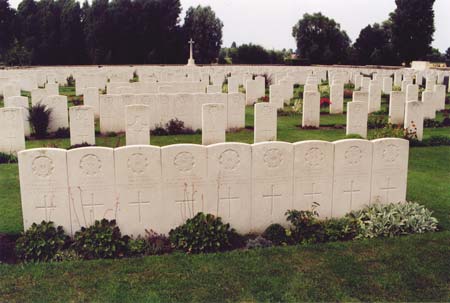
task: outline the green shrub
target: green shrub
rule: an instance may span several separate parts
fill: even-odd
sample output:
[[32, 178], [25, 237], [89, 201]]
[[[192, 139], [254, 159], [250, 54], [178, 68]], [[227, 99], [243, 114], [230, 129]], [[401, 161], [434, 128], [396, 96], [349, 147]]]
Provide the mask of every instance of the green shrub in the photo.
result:
[[170, 241], [175, 249], [184, 251], [190, 253], [205, 253], [223, 251], [228, 249], [231, 247], [230, 238], [232, 231], [229, 224], [223, 224], [221, 218], [210, 214], [199, 213], [192, 218], [189, 219], [182, 225], [170, 231], [169, 236]]
[[378, 115], [372, 115], [372, 114], [368, 116], [368, 128], [371, 129], [377, 129], [385, 127], [388, 125], [388, 121], [387, 117]]
[[195, 132], [190, 128], [185, 127], [184, 122], [176, 118], [175, 119], [171, 119], [170, 121], [166, 123], [166, 128], [168, 135], [172, 135], [189, 134], [194, 134]]
[[66, 138], [70, 138], [70, 129], [65, 127], [59, 127], [54, 134], [54, 137], [57, 138], [62, 138], [60, 139]]
[[42, 261], [50, 261], [57, 253], [59, 251], [65, 248], [69, 243], [69, 238], [65, 233], [61, 226], [55, 227], [53, 222], [42, 221], [41, 224], [33, 223], [31, 227], [20, 236], [16, 243], [16, 250], [17, 256], [20, 260], [33, 262]]
[[351, 240], [356, 237], [356, 233], [357, 233], [355, 220], [351, 220], [350, 218], [345, 217], [343, 218], [335, 218], [322, 221], [323, 234], [324, 238], [324, 242], [341, 241], [346, 241]]
[[374, 130], [372, 134], [369, 135], [369, 139], [390, 138], [405, 138], [405, 130], [400, 126], [394, 125], [389, 123], [383, 127], [378, 129]]
[[288, 236], [285, 228], [279, 224], [272, 224], [266, 228], [262, 235], [264, 238], [270, 241], [275, 245], [285, 245], [290, 243], [290, 237]]
[[423, 206], [417, 203], [408, 202], [406, 203], [376, 204], [366, 207], [359, 211], [352, 212], [348, 216], [351, 220], [355, 220], [357, 227], [357, 238], [391, 237], [395, 236], [418, 233], [423, 233], [437, 230], [437, 226], [438, 222], [436, 218], [432, 217], [432, 212], [427, 209]]
[[36, 138], [41, 139], [46, 137], [48, 133], [47, 133], [52, 111], [51, 109], [40, 103], [39, 103], [29, 108], [28, 119], [30, 123], [31, 127]]
[[293, 240], [297, 243], [303, 244], [310, 243], [322, 242], [324, 240], [323, 227], [321, 223], [318, 219], [318, 214], [314, 209], [310, 211], [287, 210], [286, 214], [287, 218], [291, 225], [290, 233]]
[[147, 241], [143, 238], [139, 236], [135, 239], [129, 239], [128, 243], [127, 244], [127, 255], [130, 256], [142, 256], [147, 255], [148, 249], [148, 245]]
[[82, 227], [81, 230], [75, 233], [73, 247], [77, 253], [86, 259], [109, 258], [114, 258], [123, 257], [126, 253], [129, 238], [127, 236], [122, 237], [119, 227], [117, 226], [115, 220], [108, 221], [107, 219], [103, 219], [100, 221], [96, 220], [94, 224], [88, 228]]
[[166, 130], [162, 124], [160, 124], [157, 126], [152, 130], [150, 132], [152, 136], [167, 136], [168, 134], [167, 130]]
[[149, 255], [160, 255], [169, 253], [173, 250], [172, 249], [171, 243], [169, 238], [162, 234], [159, 234], [150, 229], [150, 231], [146, 230], [146, 241], [148, 246], [147, 248], [147, 252], [145, 252]]
[[0, 152], [0, 164], [2, 164], [17, 163], [18, 161], [16, 156], [12, 154], [8, 154], [6, 153]]
[[71, 74], [70, 76], [66, 78], [67, 85], [66, 83], [66, 85], [70, 87], [75, 87], [75, 79]]
[[56, 252], [56, 253], [51, 260], [53, 262], [73, 261], [76, 261], [84, 259], [73, 249], [66, 249], [64, 250], [60, 250]]
[[255, 249], [271, 247], [274, 244], [269, 240], [267, 239], [262, 236], [259, 236], [254, 239], [249, 239], [246, 244], [245, 248], [248, 249]]

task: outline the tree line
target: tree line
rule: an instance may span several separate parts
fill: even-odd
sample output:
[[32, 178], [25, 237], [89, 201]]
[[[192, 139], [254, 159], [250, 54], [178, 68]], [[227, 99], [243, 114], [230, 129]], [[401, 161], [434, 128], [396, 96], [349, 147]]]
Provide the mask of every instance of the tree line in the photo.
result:
[[0, 62], [11, 65], [116, 64], [167, 64], [185, 63], [188, 56], [187, 42], [191, 37], [204, 47], [195, 47], [197, 63], [210, 63], [217, 59], [222, 42], [222, 23], [215, 15], [210, 7], [192, 7], [188, 9], [183, 25], [180, 24], [181, 5], [179, 0], [94, 0], [90, 5], [86, 0], [82, 5], [74, 0], [23, 0], [16, 10], [10, 7], [8, 0], [0, 0]]
[[251, 64], [345, 64], [370, 65], [397, 65], [415, 60], [450, 61], [450, 47], [445, 55], [431, 47], [435, 30], [433, 5], [436, 0], [396, 0], [396, 8], [385, 21], [366, 26], [353, 44], [347, 34], [336, 21], [321, 14], [306, 14], [294, 25], [292, 33], [297, 45], [296, 54], [299, 59], [293, 59], [294, 50], [268, 50], [261, 46], [251, 43], [238, 46], [234, 43], [228, 48], [222, 48], [222, 35], [223, 23], [209, 6], [189, 7], [182, 23], [180, 18], [181, 8], [180, 0], [93, 0], [91, 4], [86, 1], [81, 5], [75, 0], [23, 0], [15, 10], [10, 6], [8, 0], [0, 0], [0, 63], [11, 65], [131, 64], [185, 64], [188, 56], [188, 39], [195, 39], [194, 54], [197, 63], [204, 64], [216, 63]]

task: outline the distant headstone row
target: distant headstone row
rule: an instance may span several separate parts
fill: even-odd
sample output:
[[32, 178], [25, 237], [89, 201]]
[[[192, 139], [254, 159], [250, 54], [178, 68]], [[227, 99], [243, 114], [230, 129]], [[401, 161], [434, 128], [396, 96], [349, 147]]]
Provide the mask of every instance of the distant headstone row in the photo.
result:
[[33, 222], [52, 221], [64, 227], [68, 233], [72, 234], [83, 226], [87, 226], [102, 218], [117, 219], [120, 228], [127, 234], [138, 235], [149, 229], [164, 233], [201, 211], [218, 215], [240, 232], [260, 232], [272, 223], [286, 224], [285, 213], [288, 209], [310, 210], [315, 204], [321, 217], [340, 217], [367, 204], [405, 201], [407, 181], [409, 142], [401, 139], [381, 139], [372, 141], [349, 139], [332, 143], [323, 141], [305, 141], [292, 144], [283, 142], [265, 142], [251, 145], [240, 143], [224, 143], [206, 146], [186, 144], [159, 147], [147, 145], [128, 146], [115, 149], [96, 147], [80, 148], [68, 151], [60, 149], [44, 148], [26, 150], [19, 153], [19, 167], [24, 229], [28, 228]]

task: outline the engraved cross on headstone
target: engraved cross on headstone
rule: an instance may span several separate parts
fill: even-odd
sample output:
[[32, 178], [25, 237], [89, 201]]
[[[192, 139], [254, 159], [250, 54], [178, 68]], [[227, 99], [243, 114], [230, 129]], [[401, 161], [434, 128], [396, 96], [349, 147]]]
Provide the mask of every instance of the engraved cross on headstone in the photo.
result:
[[390, 203], [389, 198], [389, 192], [398, 188], [391, 186], [391, 178], [389, 177], [386, 178], [387, 184], [387, 186], [385, 187], [381, 187], [380, 190], [386, 192], [386, 198], [385, 203]]
[[129, 204], [133, 206], [137, 206], [138, 207], [138, 211], [139, 223], [141, 223], [141, 206], [143, 205], [147, 205], [151, 203], [150, 201], [141, 201], [141, 193], [139, 190], [137, 193], [138, 199], [137, 197], [137, 201], [129, 202]]
[[194, 197], [192, 195], [192, 198], [189, 198], [189, 194], [185, 189], [184, 194], [184, 198], [181, 200], [175, 200], [175, 203], [179, 205], [180, 205], [180, 209], [181, 215], [183, 219], [186, 217], [187, 217], [187, 212], [188, 210], [191, 216], [192, 216], [194, 211], [193, 208], [194, 208], [194, 204], [196, 201]]
[[232, 197], [231, 194], [231, 187], [229, 186], [228, 185], [228, 189], [226, 197], [219, 198], [219, 203], [223, 201], [227, 201], [228, 203], [228, 218], [230, 218], [231, 214], [231, 202], [234, 200], [238, 200], [241, 198], [239, 197]]
[[283, 196], [280, 194], [275, 194], [275, 190], [274, 189], [275, 185], [272, 184], [271, 187], [271, 193], [266, 195], [263, 194], [263, 198], [270, 198], [271, 202], [271, 209], [270, 213], [271, 215], [273, 214], [273, 210], [274, 198], [277, 198]]
[[351, 180], [350, 184], [350, 188], [351, 189], [342, 191], [345, 193], [349, 193], [350, 195], [350, 210], [352, 210], [353, 197], [353, 193], [360, 192], [360, 190], [355, 190], [353, 184], [354, 186], [354, 182], [355, 181]]
[[99, 204], [95, 203], [94, 194], [95, 193], [91, 193], [90, 196], [91, 198], [90, 203], [86, 204], [82, 204], [83, 208], [89, 208], [89, 211], [91, 219], [91, 223], [94, 223], [95, 219], [95, 208], [97, 207], [101, 207], [105, 205], [103, 204]]
[[309, 192], [304, 193], [304, 196], [307, 197], [311, 197], [311, 204], [315, 203], [319, 203], [319, 201], [315, 199], [315, 196], [321, 196], [322, 193], [320, 192], [316, 192], [315, 189], [315, 185], [317, 184], [313, 183], [312, 184], [312, 191], [308, 193]]
[[45, 220], [48, 221], [50, 220], [51, 216], [51, 211], [56, 209], [56, 206], [53, 204], [54, 196], [53, 194], [50, 195], [51, 199], [50, 200], [50, 204], [48, 204], [48, 200], [46, 199], [50, 196], [46, 194], [44, 194], [43, 197], [43, 205], [41, 206], [36, 206], [36, 209], [44, 209], [45, 213]]

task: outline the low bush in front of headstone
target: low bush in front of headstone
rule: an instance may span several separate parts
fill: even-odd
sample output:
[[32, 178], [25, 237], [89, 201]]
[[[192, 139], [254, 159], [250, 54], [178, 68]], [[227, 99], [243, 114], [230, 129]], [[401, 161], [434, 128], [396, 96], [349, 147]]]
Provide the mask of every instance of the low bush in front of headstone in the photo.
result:
[[61, 226], [55, 227], [53, 222], [42, 221], [40, 224], [33, 223], [31, 227], [20, 236], [16, 242], [16, 253], [18, 258], [26, 262], [51, 261], [58, 252], [66, 248], [70, 245], [70, 238], [65, 233]]
[[351, 219], [357, 225], [356, 238], [364, 238], [389, 237], [429, 232], [433, 232], [438, 230], [438, 222], [436, 218], [432, 217], [432, 212], [419, 203], [405, 202], [407, 203], [375, 204], [368, 206], [361, 210], [350, 213], [347, 217]]
[[69, 150], [79, 148], [85, 147], [89, 147], [96, 146], [91, 144], [90, 144], [86, 142], [82, 142], [84, 143], [72, 145], [68, 148], [67, 149]]
[[17, 157], [16, 156], [12, 154], [8, 154], [6, 153], [0, 152], [0, 164], [4, 164], [17, 163], [18, 161]]
[[66, 138], [70, 138], [70, 129], [65, 127], [61, 127], [57, 129], [53, 135], [55, 139], [56, 138], [61, 139]]
[[130, 239], [128, 243], [128, 256], [134, 256], [157, 255], [167, 254], [173, 251], [170, 240], [164, 234], [159, 234], [152, 230], [146, 230], [146, 237], [140, 237], [140, 236], [135, 239]]
[[275, 245], [286, 245], [290, 243], [291, 239], [289, 231], [279, 224], [272, 224], [263, 232], [262, 237], [263, 237], [268, 240]]
[[46, 137], [48, 133], [48, 129], [50, 121], [50, 117], [52, 112], [52, 110], [45, 105], [39, 103], [29, 108], [28, 113], [28, 119], [34, 134], [37, 139], [42, 139]]
[[254, 249], [265, 248], [273, 246], [273, 242], [267, 239], [262, 236], [257, 236], [257, 237], [253, 239], [249, 239], [246, 244], [245, 248], [248, 249]]
[[206, 253], [223, 251], [232, 249], [231, 240], [235, 231], [231, 229], [229, 224], [224, 224], [220, 217], [216, 217], [211, 214], [205, 214], [200, 212], [192, 218], [187, 219], [185, 223], [174, 229], [169, 232], [169, 238], [174, 248], [189, 253]]
[[151, 135], [156, 136], [177, 135], [195, 134], [199, 132], [197, 132], [190, 128], [185, 126], [184, 121], [174, 118], [176, 119], [172, 119], [164, 125], [160, 124], [155, 129], [151, 130]]
[[74, 240], [72, 246], [77, 253], [85, 259], [114, 258], [124, 257], [127, 252], [129, 237], [127, 236], [122, 236], [119, 228], [116, 224], [115, 220], [102, 219], [101, 221], [96, 220], [92, 226], [88, 227], [82, 227], [81, 230], [76, 232], [74, 236]]

